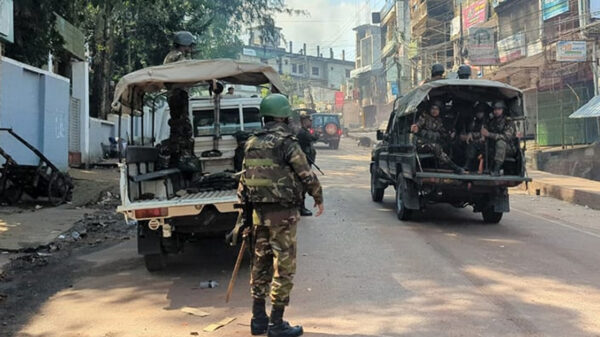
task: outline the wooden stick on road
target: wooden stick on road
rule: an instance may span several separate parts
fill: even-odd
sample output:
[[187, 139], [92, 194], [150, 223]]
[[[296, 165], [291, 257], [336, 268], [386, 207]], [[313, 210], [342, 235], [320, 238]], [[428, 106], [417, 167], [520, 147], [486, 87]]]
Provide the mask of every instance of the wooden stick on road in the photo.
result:
[[247, 243], [248, 229], [246, 229], [243, 233], [241, 246], [238, 255], [232, 274], [228, 287], [226, 295], [226, 303], [228, 303], [230, 299], [235, 283], [243, 257]]

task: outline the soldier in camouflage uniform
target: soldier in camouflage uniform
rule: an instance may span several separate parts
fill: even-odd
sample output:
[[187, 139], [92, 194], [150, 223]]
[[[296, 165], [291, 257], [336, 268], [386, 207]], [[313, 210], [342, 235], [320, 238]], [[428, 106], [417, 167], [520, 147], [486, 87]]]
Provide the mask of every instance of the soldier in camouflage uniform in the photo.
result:
[[489, 105], [484, 102], [479, 102], [475, 107], [475, 115], [471, 120], [466, 123], [464, 131], [459, 138], [466, 143], [466, 157], [464, 169], [470, 171], [477, 171], [477, 165], [476, 160], [478, 156], [483, 154], [485, 150], [485, 138], [481, 135], [481, 130], [487, 127], [487, 120], [486, 116], [489, 112]]
[[[188, 113], [189, 98], [188, 93], [185, 89], [177, 88], [168, 91], [167, 98], [170, 110], [170, 119], [168, 123], [170, 127], [170, 136], [167, 142], [167, 147], [170, 158], [170, 167], [179, 167], [182, 171], [191, 173], [200, 169], [200, 162], [193, 154], [194, 142], [192, 128]], [[185, 31], [181, 31], [174, 34], [174, 48], [166, 56], [163, 63], [166, 64], [189, 59], [196, 42], [195, 37], [189, 32]]]
[[432, 152], [441, 163], [449, 166], [457, 173], [461, 174], [465, 171], [453, 162], [449, 156], [443, 151], [443, 143], [449, 143], [454, 137], [454, 132], [448, 132], [444, 127], [440, 114], [443, 104], [439, 101], [435, 101], [430, 104], [430, 111], [419, 116], [417, 122], [411, 126], [411, 132], [417, 135], [417, 152]]
[[432, 82], [433, 81], [440, 80], [444, 79], [445, 67], [441, 64], [434, 64], [431, 69], [431, 78], [426, 80], [424, 83]]
[[[289, 118], [292, 114], [291, 107], [286, 97], [280, 94], [271, 94], [261, 101], [260, 112], [265, 122], [264, 130], [256, 133], [247, 141], [243, 166], [244, 170], [240, 180], [239, 193], [242, 202], [253, 204], [253, 230], [255, 241], [254, 254], [251, 275], [251, 291], [253, 299], [253, 316], [251, 322], [251, 334], [258, 335], [267, 332], [269, 337], [283, 337], [300, 336], [303, 332], [302, 326], [292, 326], [283, 319], [284, 306], [288, 305], [296, 267], [296, 229], [299, 218], [299, 207], [302, 200], [302, 193], [304, 189], [315, 199], [315, 206], [319, 208], [316, 216], [320, 216], [324, 211], [322, 189], [316, 176], [311, 170], [306, 158], [288, 125]], [[270, 318], [266, 315], [265, 298], [270, 294], [272, 308]]]
[[483, 136], [490, 141], [489, 147], [494, 151], [494, 164], [491, 174], [497, 176], [501, 175], [502, 166], [507, 156], [513, 156], [516, 152], [513, 142], [516, 136], [516, 128], [513, 122], [507, 118], [506, 114], [507, 106], [503, 101], [499, 101], [494, 104], [493, 118], [489, 123], [489, 128], [483, 128], [481, 132]]
[[[298, 142], [302, 150], [305, 154], [310, 165], [315, 164], [316, 156], [316, 151], [313, 144], [317, 141], [318, 137], [313, 134], [311, 134], [310, 129], [312, 126], [312, 117], [307, 112], [301, 112], [300, 119], [301, 127], [297, 135]], [[300, 210], [300, 214], [303, 216], [312, 216], [312, 212], [305, 207], [305, 201], [306, 190], [303, 194], [303, 201]]]

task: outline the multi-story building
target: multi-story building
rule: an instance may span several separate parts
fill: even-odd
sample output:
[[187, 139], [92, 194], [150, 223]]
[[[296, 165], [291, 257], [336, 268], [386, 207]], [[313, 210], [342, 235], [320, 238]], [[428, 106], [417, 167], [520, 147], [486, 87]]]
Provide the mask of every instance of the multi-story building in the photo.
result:
[[384, 119], [380, 114], [387, 114], [388, 116], [390, 111], [385, 111], [380, 106], [386, 103], [386, 95], [387, 83], [384, 74], [381, 55], [381, 28], [376, 25], [363, 24], [354, 28], [356, 35], [356, 64], [355, 69], [351, 72], [351, 76], [354, 83], [354, 96], [359, 102], [362, 120], [362, 125], [367, 127], [374, 126], [379, 123]]
[[410, 55], [413, 66], [413, 84], [417, 84], [429, 77], [431, 65], [437, 63], [441, 63], [447, 68], [452, 67], [454, 51], [450, 40], [452, 19], [454, 16], [454, 5], [453, 1], [445, 0], [409, 0], [410, 12], [410, 16], [411, 36], [412, 42]]
[[373, 24], [379, 23], [381, 28], [381, 59], [387, 84], [386, 93], [386, 100], [391, 103], [395, 98], [404, 94], [412, 87], [410, 82], [411, 66], [408, 61], [407, 52], [411, 34], [410, 23], [410, 13], [408, 9], [409, 0], [387, 0], [380, 12], [373, 13]]
[[292, 97], [296, 96], [304, 101], [307, 105], [324, 108], [335, 103], [335, 92], [341, 90], [346, 84], [354, 67], [354, 62], [345, 60], [345, 51], [342, 52], [341, 59], [335, 57], [333, 49], [329, 49], [327, 55], [323, 54], [320, 46], [316, 46], [316, 53], [308, 56], [307, 45], [303, 44], [299, 52], [294, 52], [294, 44], [290, 41], [286, 49], [281, 46], [281, 36], [278, 30], [271, 38], [263, 37], [259, 29], [251, 29], [248, 44], [244, 46], [239, 56], [240, 60], [265, 63], [272, 66], [288, 79], [289, 90]]

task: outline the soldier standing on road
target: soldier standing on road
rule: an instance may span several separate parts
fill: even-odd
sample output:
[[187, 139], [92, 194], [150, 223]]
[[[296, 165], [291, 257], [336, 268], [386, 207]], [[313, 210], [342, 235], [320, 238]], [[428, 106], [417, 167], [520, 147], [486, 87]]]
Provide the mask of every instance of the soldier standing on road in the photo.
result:
[[[310, 130], [312, 126], [312, 117], [307, 112], [301, 112], [300, 119], [301, 127], [297, 135], [298, 142], [308, 161], [311, 166], [316, 160], [316, 151], [313, 144], [319, 138], [313, 134], [311, 134]], [[300, 211], [301, 216], [313, 216], [312, 212], [305, 207], [305, 201], [306, 191], [304, 191], [302, 205]]]
[[494, 165], [491, 174], [497, 176], [501, 175], [501, 170], [504, 162], [507, 156], [513, 156], [516, 152], [513, 142], [516, 136], [516, 128], [513, 122], [507, 118], [506, 113], [507, 107], [504, 101], [497, 101], [493, 107], [493, 114], [494, 116], [489, 123], [489, 128], [483, 128], [481, 131], [482, 136], [491, 141], [489, 145], [494, 151]]
[[429, 113], [423, 113], [418, 119], [416, 123], [411, 126], [411, 132], [417, 135], [417, 147], [419, 152], [432, 152], [440, 162], [449, 166], [458, 174], [462, 174], [464, 171], [460, 166], [456, 165], [444, 151], [443, 146], [444, 143], [448, 143], [454, 138], [455, 134], [454, 132], [450, 133], [444, 128], [442, 118], [439, 116], [443, 105], [440, 101], [435, 101], [430, 104], [430, 108]]
[[484, 102], [478, 102], [475, 108], [475, 116], [469, 121], [465, 127], [464, 133], [460, 137], [462, 141], [466, 142], [466, 157], [464, 169], [470, 171], [476, 171], [477, 169], [476, 160], [478, 156], [483, 154], [485, 150], [485, 138], [481, 135], [481, 130], [487, 127], [487, 120], [486, 116], [488, 113], [489, 105]]
[[[322, 189], [317, 177], [312, 171], [297, 141], [288, 125], [292, 112], [288, 99], [280, 94], [271, 94], [261, 101], [260, 114], [266, 124], [264, 130], [256, 133], [247, 141], [243, 166], [244, 170], [240, 181], [239, 192], [241, 200], [253, 205], [253, 230], [255, 242], [250, 284], [253, 303], [251, 326], [251, 334], [256, 335], [267, 333], [269, 337], [290, 337], [303, 335], [302, 326], [292, 326], [283, 319], [284, 308], [288, 305], [296, 267], [296, 230], [299, 219], [299, 206], [302, 201], [302, 193], [305, 189], [313, 198], [318, 209], [316, 216], [320, 216], [324, 212]], [[270, 318], [266, 315], [265, 298], [270, 293], [272, 307]]]
[[[168, 152], [170, 159], [170, 166], [175, 167], [179, 167], [184, 173], [197, 171], [201, 168], [198, 160], [193, 154], [194, 142], [192, 127], [188, 114], [189, 98], [188, 93], [185, 89], [177, 88], [169, 90], [167, 97], [170, 114], [170, 119], [168, 123], [170, 127], [170, 135], [168, 141]], [[196, 37], [189, 32], [185, 31], [175, 32], [174, 38], [173, 49], [166, 56], [163, 63], [166, 64], [180, 61], [190, 59], [192, 51], [196, 43]]]

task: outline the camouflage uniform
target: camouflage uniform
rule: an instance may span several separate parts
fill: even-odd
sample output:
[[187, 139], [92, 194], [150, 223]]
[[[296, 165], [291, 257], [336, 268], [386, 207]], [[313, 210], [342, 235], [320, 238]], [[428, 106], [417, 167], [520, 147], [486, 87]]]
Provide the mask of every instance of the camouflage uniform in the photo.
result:
[[493, 140], [494, 160], [497, 163], [503, 163], [507, 156], [515, 155], [516, 151], [514, 147], [513, 142], [516, 136], [516, 129], [514, 123], [503, 115], [502, 116], [493, 118], [489, 123], [488, 132], [489, 130], [489, 139]]
[[[189, 102], [188, 92], [184, 89], [177, 88], [168, 91], [167, 98], [170, 111], [170, 119], [168, 123], [170, 127], [170, 135], [167, 144], [168, 151], [170, 155], [170, 166], [179, 168], [186, 172], [192, 172], [200, 170], [201, 166], [198, 159], [194, 156], [194, 143], [193, 132], [188, 112]], [[178, 50], [173, 50], [167, 54], [164, 60], [164, 64], [181, 61], [187, 59], [184, 53]]]
[[302, 201], [302, 192], [305, 188], [319, 205], [323, 202], [322, 189], [316, 176], [311, 170], [305, 156], [288, 126], [282, 123], [270, 122], [265, 126], [265, 130], [257, 133], [247, 141], [243, 166], [245, 170], [241, 177], [238, 191], [241, 199], [254, 206], [253, 219], [255, 243], [254, 254], [250, 283], [252, 296], [256, 299], [263, 299], [270, 293], [272, 305], [288, 305], [296, 267], [296, 229], [299, 218], [299, 206]]
[[309, 130], [302, 126], [297, 135], [299, 145], [309, 161], [310, 162], [314, 163], [316, 159], [316, 151], [313, 144], [318, 138], [310, 133]]
[[416, 123], [418, 127], [417, 137], [418, 136], [417, 142], [418, 152], [432, 152], [440, 162], [444, 164], [453, 165], [453, 163], [449, 156], [444, 152], [442, 144], [450, 140], [449, 134], [444, 127], [441, 117], [433, 117], [428, 112], [420, 116]]
[[[484, 153], [485, 149], [485, 140], [482, 136], [481, 131], [482, 128], [487, 128], [487, 123], [485, 118], [479, 119], [475, 117], [471, 121], [466, 124], [465, 130], [466, 134], [470, 136], [471, 140], [466, 146], [466, 162], [465, 166], [470, 166], [477, 157], [479, 155]], [[469, 167], [469, 169], [474, 169], [474, 167]]]

